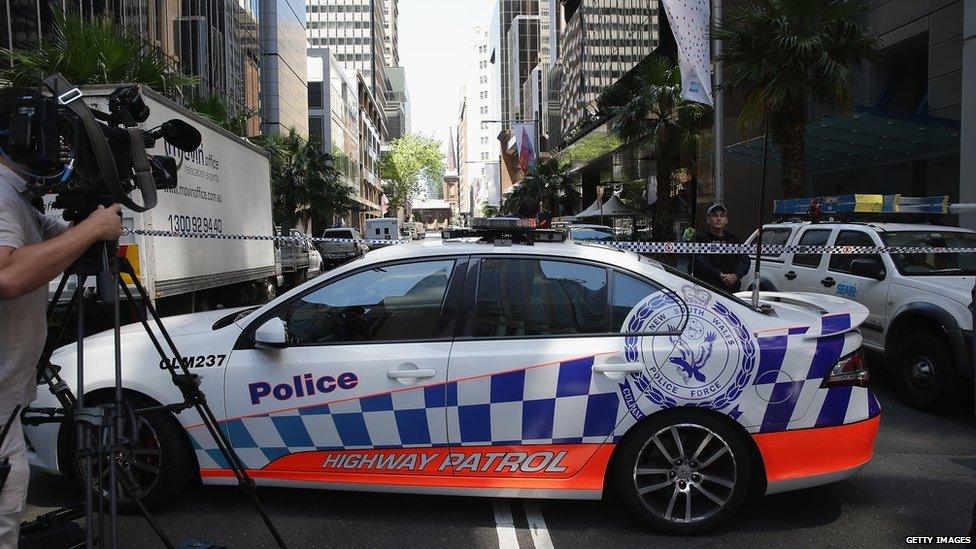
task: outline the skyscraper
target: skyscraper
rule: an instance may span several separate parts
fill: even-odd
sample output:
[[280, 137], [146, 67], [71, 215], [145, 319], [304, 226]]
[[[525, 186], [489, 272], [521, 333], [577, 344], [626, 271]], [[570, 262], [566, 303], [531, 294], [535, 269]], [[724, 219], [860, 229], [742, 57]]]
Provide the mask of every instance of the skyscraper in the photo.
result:
[[[379, 105], [381, 112], [385, 111], [388, 82], [386, 71], [386, 26], [383, 8], [390, 9], [387, 3], [393, 0], [309, 0], [307, 8], [308, 24], [307, 38], [310, 48], [328, 47], [339, 64], [350, 73], [359, 72]], [[394, 3], [392, 13], [396, 12]]]
[[384, 13], [385, 33], [384, 50], [385, 60], [388, 67], [399, 67], [398, 21], [398, 0], [384, 0], [383, 15]]
[[262, 133], [286, 133], [293, 127], [303, 136], [308, 134], [307, 99], [305, 0], [258, 0], [261, 6], [260, 31], [259, 35], [262, 48], [261, 75], [262, 100], [261, 105], [262, 121], [261, 125]]
[[476, 25], [473, 30], [474, 37], [468, 57], [473, 63], [462, 91], [461, 106], [459, 110], [459, 132], [463, 131], [463, 136], [459, 133], [461, 148], [459, 171], [460, 180], [461, 204], [469, 207], [461, 209], [461, 213], [477, 214], [477, 210], [484, 204], [497, 205], [500, 190], [497, 178], [500, 147], [497, 137], [499, 132], [499, 124], [483, 122], [501, 118], [499, 111], [499, 96], [500, 88], [495, 69], [497, 65], [491, 64], [492, 50], [489, 40], [489, 27]]
[[[503, 118], [518, 118], [521, 110], [516, 97], [525, 79], [538, 61], [539, 49], [541, 42], [540, 36], [543, 30], [539, 16], [546, 20], [546, 29], [548, 33], [549, 0], [496, 0], [489, 30], [489, 41], [492, 51], [490, 59], [495, 68], [496, 80], [501, 86], [499, 97], [499, 111]], [[503, 123], [501, 127], [506, 128], [511, 124]], [[521, 71], [523, 64], [530, 66]], [[532, 59], [536, 61], [529, 65]]]

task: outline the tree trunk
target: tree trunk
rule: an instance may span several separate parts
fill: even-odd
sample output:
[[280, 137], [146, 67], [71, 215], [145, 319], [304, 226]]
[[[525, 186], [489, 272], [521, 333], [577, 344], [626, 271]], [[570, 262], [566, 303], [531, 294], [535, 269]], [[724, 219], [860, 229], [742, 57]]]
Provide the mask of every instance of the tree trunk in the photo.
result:
[[673, 160], [664, 156], [658, 156], [656, 163], [657, 177], [657, 198], [654, 209], [652, 224], [652, 237], [655, 242], [667, 242], [674, 241], [674, 235], [671, 196], [672, 185], [671, 178], [674, 168]]
[[804, 140], [806, 115], [802, 107], [794, 107], [773, 116], [771, 121], [772, 135], [780, 149], [783, 189], [784, 195], [788, 198], [802, 197], [806, 192], [805, 159], [805, 144]]

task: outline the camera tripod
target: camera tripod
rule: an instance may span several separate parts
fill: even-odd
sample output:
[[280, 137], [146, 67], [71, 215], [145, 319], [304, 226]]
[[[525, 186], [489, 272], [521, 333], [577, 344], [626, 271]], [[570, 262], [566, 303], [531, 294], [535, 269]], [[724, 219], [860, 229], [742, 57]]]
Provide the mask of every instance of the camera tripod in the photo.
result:
[[[218, 422], [199, 386], [199, 377], [191, 372], [161, 320], [129, 261], [117, 255], [118, 245], [114, 242], [102, 242], [89, 249], [64, 274], [49, 306], [48, 317], [52, 314], [65, 289], [69, 274], [76, 276], [77, 286], [68, 304], [67, 319], [77, 310], [77, 384], [74, 394], [59, 374], [59, 368], [50, 364], [51, 355], [66, 333], [67, 324], [63, 325], [55, 341], [42, 356], [38, 366], [38, 382], [45, 382], [60, 404], [61, 408], [26, 408], [22, 421], [29, 425], [48, 423], [74, 423], [76, 456], [83, 461], [81, 473], [84, 480], [85, 499], [83, 504], [49, 513], [24, 526], [23, 532], [52, 526], [86, 516], [86, 547], [117, 547], [117, 517], [120, 489], [132, 502], [167, 549], [176, 547], [144, 505], [137, 482], [127, 466], [130, 454], [127, 433], [136, 434], [135, 423], [137, 416], [154, 413], [176, 413], [192, 408], [197, 412], [237, 480], [238, 486], [252, 502], [278, 546], [284, 548], [286, 544], [256, 495], [254, 483]], [[121, 379], [122, 372], [119, 289], [132, 304], [133, 294], [122, 275], [131, 280], [146, 310], [136, 307], [139, 320], [160, 357], [173, 356], [166, 368], [183, 398], [182, 402], [133, 410], [124, 396]], [[87, 281], [94, 276], [102, 289], [112, 297], [115, 347], [113, 400], [108, 403], [91, 405], [86, 402], [84, 376], [85, 300], [83, 295]], [[132, 421], [132, 430], [125, 431], [126, 421]], [[167, 354], [159, 335], [170, 350]], [[150, 320], [158, 331], [158, 336], [150, 325]]]

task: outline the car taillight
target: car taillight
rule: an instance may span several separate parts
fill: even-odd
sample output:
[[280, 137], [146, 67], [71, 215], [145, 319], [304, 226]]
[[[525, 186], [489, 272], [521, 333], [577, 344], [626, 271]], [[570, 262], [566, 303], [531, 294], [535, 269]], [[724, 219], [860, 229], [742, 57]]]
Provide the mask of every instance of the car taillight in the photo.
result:
[[868, 387], [870, 384], [870, 375], [862, 348], [858, 350], [838, 360], [824, 380], [821, 387], [830, 387], [849, 386]]

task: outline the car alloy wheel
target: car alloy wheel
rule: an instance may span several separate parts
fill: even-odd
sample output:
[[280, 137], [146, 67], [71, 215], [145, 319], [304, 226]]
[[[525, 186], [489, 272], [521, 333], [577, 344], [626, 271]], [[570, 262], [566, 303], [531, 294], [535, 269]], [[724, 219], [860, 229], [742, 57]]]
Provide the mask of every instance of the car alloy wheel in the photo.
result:
[[633, 469], [634, 488], [647, 510], [661, 520], [678, 523], [692, 523], [704, 521], [714, 516], [726, 506], [733, 495], [737, 474], [735, 456], [731, 447], [721, 436], [704, 426], [683, 423], [670, 426], [660, 430], [648, 439], [639, 453]]

